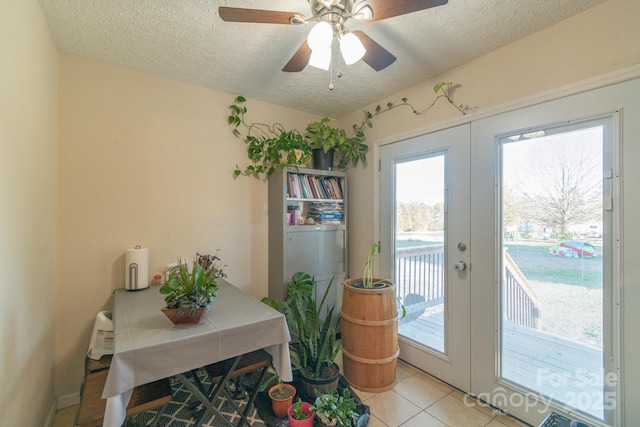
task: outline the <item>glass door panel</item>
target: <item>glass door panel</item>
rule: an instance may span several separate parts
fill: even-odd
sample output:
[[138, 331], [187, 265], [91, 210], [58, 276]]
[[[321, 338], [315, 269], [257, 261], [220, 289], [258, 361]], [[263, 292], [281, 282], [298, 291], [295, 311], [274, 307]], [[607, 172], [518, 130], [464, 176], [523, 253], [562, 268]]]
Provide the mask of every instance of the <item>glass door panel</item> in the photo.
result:
[[610, 403], [606, 397], [603, 343], [606, 339], [604, 316], [605, 292], [610, 285], [605, 279], [603, 260], [609, 256], [603, 243], [605, 231], [604, 216], [606, 195], [604, 191], [605, 174], [603, 168], [604, 128], [601, 124], [583, 124], [510, 135], [500, 138], [501, 164], [502, 269], [500, 290], [501, 308], [500, 372], [503, 379], [531, 391], [572, 411], [579, 411], [599, 419], [604, 419], [604, 411]]
[[406, 310], [406, 316], [399, 321], [399, 334], [404, 337], [441, 353], [445, 353], [445, 325], [446, 319], [444, 315], [446, 277], [444, 273], [445, 258], [444, 247], [445, 225], [445, 154], [434, 154], [429, 157], [396, 163], [396, 214], [395, 235], [396, 259], [395, 280], [398, 295]]

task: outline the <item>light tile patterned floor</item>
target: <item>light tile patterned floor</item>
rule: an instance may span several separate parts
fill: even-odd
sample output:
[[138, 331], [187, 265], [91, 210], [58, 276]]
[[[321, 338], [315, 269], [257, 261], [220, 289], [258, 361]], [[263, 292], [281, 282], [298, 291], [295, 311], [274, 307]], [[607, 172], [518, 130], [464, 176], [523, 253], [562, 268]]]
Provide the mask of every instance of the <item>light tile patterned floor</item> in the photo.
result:
[[403, 362], [398, 363], [396, 386], [391, 390], [380, 393], [369, 393], [356, 390], [365, 404], [369, 406], [372, 415], [368, 427], [521, 427], [525, 425], [505, 416], [495, 413], [489, 408], [474, 404], [475, 401], [464, 394], [431, 376]]
[[[474, 401], [457, 390], [405, 363], [399, 362], [397, 372], [397, 379], [395, 387], [391, 390], [379, 393], [369, 393], [356, 390], [358, 394], [365, 404], [369, 406], [372, 415], [367, 427], [520, 427], [524, 425], [510, 418], [495, 413], [489, 408], [478, 405], [472, 405]], [[75, 413], [77, 407], [73, 406], [58, 411], [54, 420], [53, 427], [72, 427]]]

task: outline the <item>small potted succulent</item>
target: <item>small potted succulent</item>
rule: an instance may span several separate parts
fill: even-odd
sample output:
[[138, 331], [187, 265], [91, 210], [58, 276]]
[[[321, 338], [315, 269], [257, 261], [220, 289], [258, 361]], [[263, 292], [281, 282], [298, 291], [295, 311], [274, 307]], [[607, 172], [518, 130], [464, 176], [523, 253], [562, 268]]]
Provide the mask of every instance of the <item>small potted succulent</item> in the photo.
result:
[[354, 399], [347, 388], [344, 388], [341, 396], [336, 390], [329, 393], [323, 394], [318, 393], [312, 408], [315, 414], [322, 424], [326, 426], [333, 426], [352, 427], [356, 426], [359, 416], [355, 410], [357, 406]]
[[300, 399], [298, 399], [297, 402], [292, 405], [288, 408], [287, 413], [289, 424], [290, 427], [312, 427], [314, 422], [314, 413], [312, 409], [312, 405], [308, 402], [304, 402]]
[[221, 260], [217, 255], [205, 255], [197, 254], [191, 270], [187, 264], [178, 258], [178, 266], [170, 272], [167, 280], [160, 288], [159, 292], [165, 296], [166, 307], [161, 310], [173, 323], [198, 323], [204, 311], [210, 309], [210, 304], [216, 299], [218, 286], [216, 279], [222, 277], [226, 277]]

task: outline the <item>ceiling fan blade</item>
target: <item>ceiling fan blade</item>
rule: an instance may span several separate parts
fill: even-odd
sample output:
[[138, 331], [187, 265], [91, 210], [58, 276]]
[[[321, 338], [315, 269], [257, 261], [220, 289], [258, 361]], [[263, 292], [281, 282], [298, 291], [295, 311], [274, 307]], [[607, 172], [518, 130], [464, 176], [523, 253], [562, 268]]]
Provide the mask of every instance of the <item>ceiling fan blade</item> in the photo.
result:
[[449, 0], [413, 0], [395, 1], [391, 2], [387, 0], [364, 0], [354, 7], [355, 13], [363, 12], [364, 16], [360, 20], [367, 22], [372, 22], [431, 8], [447, 4]]
[[376, 71], [380, 71], [392, 64], [397, 58], [363, 32], [358, 30], [352, 31], [362, 42], [366, 50], [365, 54], [362, 59], [366, 63]]
[[304, 42], [281, 71], [290, 72], [299, 72], [303, 70], [308, 64], [311, 54], [311, 50], [306, 40]]
[[296, 12], [292, 12], [265, 10], [227, 7], [226, 7], [219, 7], [218, 10], [220, 16], [224, 21], [231, 22], [263, 23], [280, 24], [291, 24], [291, 17], [298, 17], [304, 20], [304, 16]]

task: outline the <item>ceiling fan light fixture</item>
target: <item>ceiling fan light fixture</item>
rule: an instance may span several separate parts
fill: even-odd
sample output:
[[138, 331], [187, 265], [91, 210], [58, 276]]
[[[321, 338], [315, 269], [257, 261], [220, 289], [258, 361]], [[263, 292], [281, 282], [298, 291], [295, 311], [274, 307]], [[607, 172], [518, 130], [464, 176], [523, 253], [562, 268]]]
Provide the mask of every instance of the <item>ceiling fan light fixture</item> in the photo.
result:
[[319, 48], [312, 50], [309, 60], [308, 65], [324, 70], [329, 70], [330, 65], [331, 61], [331, 50], [330, 45], [329, 47]]
[[333, 28], [329, 23], [325, 21], [321, 21], [316, 24], [310, 31], [307, 38], [307, 41], [310, 49], [313, 51], [330, 47], [333, 39]]
[[371, 20], [373, 17], [373, 11], [369, 5], [366, 4], [361, 7], [358, 8], [354, 14], [354, 18], [356, 19], [367, 20]]
[[346, 64], [351, 65], [359, 61], [363, 57], [366, 52], [366, 50], [363, 44], [359, 38], [355, 34], [348, 32], [350, 33], [343, 34], [340, 40], [340, 50]]

